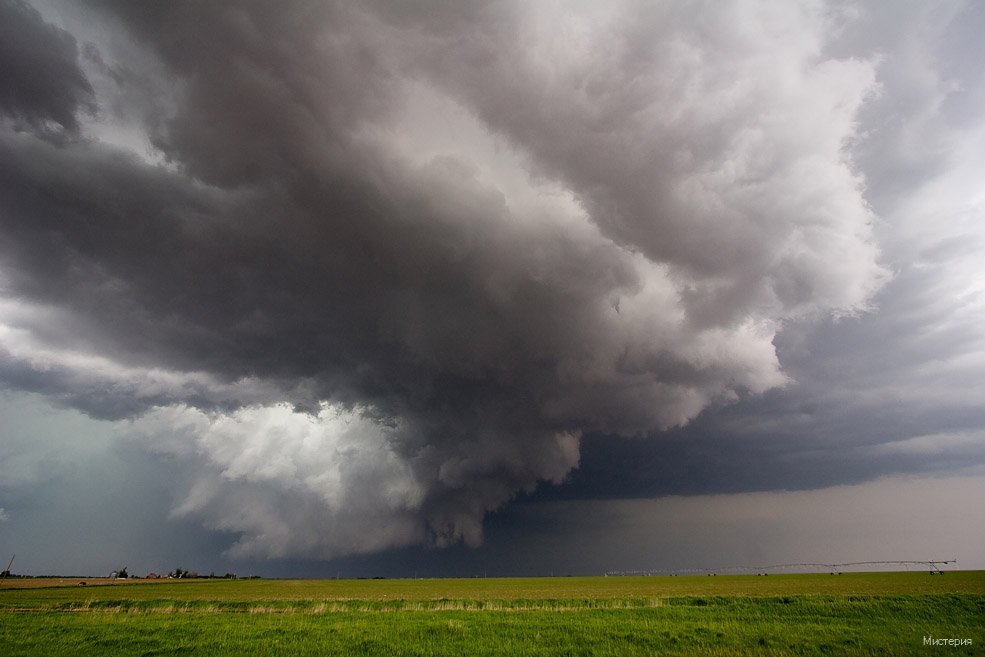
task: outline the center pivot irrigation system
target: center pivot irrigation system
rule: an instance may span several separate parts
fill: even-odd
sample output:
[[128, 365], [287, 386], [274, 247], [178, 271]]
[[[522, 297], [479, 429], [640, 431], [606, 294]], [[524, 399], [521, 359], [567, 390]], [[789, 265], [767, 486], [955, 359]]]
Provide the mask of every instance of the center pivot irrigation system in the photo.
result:
[[10, 571], [14, 560], [17, 554], [14, 554], [11, 558], [8, 564], [6, 569], [0, 572], [0, 584], [8, 576], [10, 575]]
[[904, 560], [864, 561], [840, 563], [795, 563], [777, 564], [762, 566], [735, 566], [731, 567], [651, 570], [607, 571], [605, 576], [638, 576], [703, 574], [714, 575], [720, 573], [750, 573], [767, 574], [771, 571], [794, 569], [819, 569], [828, 570], [833, 574], [841, 575], [845, 568], [864, 566], [872, 566], [895, 565], [905, 566], [918, 565], [929, 569], [930, 575], [943, 574], [942, 566], [958, 563], [956, 559], [949, 560]]

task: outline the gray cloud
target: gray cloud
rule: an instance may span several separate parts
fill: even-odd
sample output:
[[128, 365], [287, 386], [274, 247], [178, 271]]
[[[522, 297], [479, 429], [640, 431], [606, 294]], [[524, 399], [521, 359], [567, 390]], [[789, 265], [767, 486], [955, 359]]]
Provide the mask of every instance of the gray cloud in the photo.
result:
[[[851, 192], [862, 182], [851, 169], [845, 145], [852, 138], [856, 112], [874, 88], [875, 64], [859, 59], [825, 59], [819, 52], [833, 26], [819, 8], [699, 4], [683, 9], [669, 5], [615, 3], [595, 16], [533, 9], [518, 26], [513, 16], [472, 26], [471, 39], [460, 39], [460, 32], [437, 32], [420, 66], [434, 83], [464, 97], [489, 126], [508, 135], [529, 154], [535, 173], [565, 181], [605, 236], [669, 267], [671, 276], [681, 281], [683, 304], [696, 328], [740, 322], [751, 312], [786, 317], [823, 308], [849, 309], [862, 305], [880, 278], [874, 245], [866, 239], [870, 216], [860, 196]], [[421, 12], [420, 24], [429, 25], [428, 12]]]
[[50, 131], [50, 124], [55, 124], [64, 130], [75, 131], [78, 127], [77, 113], [84, 109], [91, 109], [93, 89], [77, 64], [78, 49], [75, 38], [67, 32], [45, 22], [37, 10], [19, 0], [6, 0], [0, 4], [0, 79], [4, 80], [0, 88], [0, 113], [15, 121], [15, 128], [20, 121], [40, 131]]
[[[590, 436], [583, 444], [582, 466], [565, 490], [541, 495], [643, 497], [681, 492], [702, 493], [811, 488], [865, 481], [886, 473], [947, 473], [973, 468], [985, 461], [984, 416], [981, 409], [983, 355], [981, 260], [983, 199], [978, 178], [982, 166], [983, 116], [969, 111], [985, 88], [985, 75], [955, 53], [969, 53], [979, 46], [966, 24], [982, 24], [979, 8], [946, 3], [928, 15], [925, 8], [883, 16], [878, 7], [864, 6], [861, 20], [842, 33], [836, 48], [869, 46], [882, 54], [879, 96], [862, 107], [860, 129], [865, 136], [852, 150], [866, 176], [866, 195], [880, 215], [875, 232], [894, 277], [871, 301], [874, 310], [856, 318], [786, 323], [773, 342], [791, 385], [732, 405], [712, 408], [690, 425], [651, 442], [629, 442]], [[912, 70], [914, 53], [921, 53], [917, 70]]]
[[[700, 429], [749, 426], [763, 420], [755, 410], [800, 399], [804, 388], [767, 392], [819, 374], [812, 360], [797, 361], [796, 336], [828, 346], [809, 331], [827, 316], [851, 323], [877, 299], [889, 276], [863, 173], [878, 157], [855, 158], [867, 109], [896, 91], [876, 50], [851, 44], [852, 17], [809, 2], [787, 6], [614, 4], [580, 10], [506, 3], [460, 7], [230, 3], [100, 3], [91, 7], [82, 62], [72, 39], [22, 5], [10, 5], [61, 42], [60, 60], [88, 86], [57, 106], [12, 95], [7, 115], [52, 120], [79, 133], [73, 140], [51, 141], [38, 122], [0, 132], [0, 378], [8, 385], [116, 422], [120, 441], [179, 466], [189, 477], [173, 513], [240, 536], [232, 552], [243, 557], [330, 557], [418, 544], [480, 543], [484, 515], [543, 481], [560, 482], [579, 464], [581, 435], [615, 446], [625, 438], [694, 436], [696, 450], [713, 450], [722, 440]], [[904, 270], [895, 284], [903, 304], [919, 293]], [[862, 364], [846, 391], [872, 390]], [[707, 408], [725, 415], [680, 430]], [[45, 17], [56, 22], [70, 11], [53, 6]], [[40, 66], [23, 48], [17, 61]]]

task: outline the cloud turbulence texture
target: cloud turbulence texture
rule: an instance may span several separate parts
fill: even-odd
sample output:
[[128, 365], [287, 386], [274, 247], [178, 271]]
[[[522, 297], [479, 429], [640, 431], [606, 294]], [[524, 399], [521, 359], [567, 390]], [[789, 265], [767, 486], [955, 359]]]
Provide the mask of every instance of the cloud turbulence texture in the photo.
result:
[[832, 57], [825, 48], [844, 18], [816, 3], [593, 3], [579, 10], [555, 3], [98, 2], [87, 10], [99, 19], [96, 37], [75, 37], [19, 1], [0, 1], [0, 89], [0, 381], [116, 422], [123, 439], [174, 461], [190, 485], [173, 512], [240, 535], [231, 554], [247, 557], [332, 557], [418, 544], [481, 543], [483, 516], [543, 481], [559, 483], [579, 464], [579, 438], [586, 432], [645, 437], [689, 422], [705, 407], [786, 384], [772, 341], [785, 322], [862, 312], [885, 280], [860, 177], [848, 154], [860, 107], [877, 92], [875, 61]]

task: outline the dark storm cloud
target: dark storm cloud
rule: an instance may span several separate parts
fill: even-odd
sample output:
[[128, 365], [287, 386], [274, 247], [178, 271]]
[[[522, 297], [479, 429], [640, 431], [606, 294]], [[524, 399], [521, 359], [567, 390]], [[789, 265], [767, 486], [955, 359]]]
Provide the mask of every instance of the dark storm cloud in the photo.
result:
[[[573, 10], [509, 3], [458, 6], [307, 3], [99, 3], [93, 4], [83, 59], [71, 38], [22, 5], [8, 5], [64, 45], [51, 51], [85, 83], [55, 110], [18, 95], [15, 117], [34, 115], [79, 130], [77, 139], [53, 141], [16, 128], [0, 132], [0, 375], [9, 387], [38, 392], [97, 417], [120, 419], [121, 439], [180, 463], [192, 481], [175, 510], [242, 537], [233, 552], [242, 556], [335, 556], [420, 543], [480, 542], [483, 515], [541, 481], [560, 482], [579, 463], [579, 436], [592, 433], [590, 455], [631, 436], [669, 445], [660, 469], [712, 453], [705, 491], [726, 489], [720, 478], [757, 451], [782, 454], [779, 438], [723, 449], [728, 404], [811, 375], [811, 366], [784, 371], [783, 328], [863, 311], [886, 280], [862, 177], [848, 150], [859, 139], [857, 117], [878, 90], [876, 52], [827, 53], [846, 19], [812, 3], [784, 5], [619, 3]], [[707, 407], [726, 408], [726, 419], [658, 434], [691, 421]], [[694, 490], [694, 481], [670, 476], [650, 492]], [[32, 62], [21, 48], [4, 59]], [[98, 111], [86, 113], [92, 88]]]
[[35, 129], [46, 130], [48, 122], [57, 124], [66, 130], [73, 131], [78, 127], [76, 115], [80, 109], [91, 109], [93, 89], [77, 64], [77, 43], [72, 35], [45, 22], [36, 9], [19, 0], [4, 0], [0, 5], [0, 114], [25, 123]]
[[851, 147], [859, 170], [865, 174], [866, 197], [878, 214], [876, 233], [894, 280], [872, 298], [873, 312], [842, 321], [788, 322], [773, 341], [791, 385], [733, 405], [714, 407], [686, 427], [643, 442], [591, 435], [583, 441], [581, 466], [564, 490], [540, 492], [544, 497], [645, 497], [686, 492], [690, 494], [812, 488], [863, 481], [889, 473], [959, 473], [985, 462], [985, 418], [981, 406], [985, 343], [981, 281], [983, 202], [979, 182], [983, 131], [980, 99], [985, 92], [985, 78], [975, 56], [982, 46], [971, 25], [982, 26], [983, 15], [979, 4], [945, 3], [890, 8], [868, 3], [849, 7], [855, 16], [826, 48], [831, 55], [843, 56], [868, 50], [879, 54], [879, 91], [859, 111], [861, 139]]
[[767, 490], [805, 490], [867, 481], [888, 474], [934, 474], [938, 476], [969, 471], [985, 462], [985, 414], [979, 402], [984, 392], [981, 374], [985, 342], [980, 323], [982, 308], [980, 295], [955, 303], [968, 279], [960, 273], [968, 266], [975, 267], [981, 250], [965, 244], [966, 248], [938, 251], [936, 260], [905, 268], [874, 300], [880, 312], [863, 318], [787, 326], [774, 341], [785, 371], [796, 383], [734, 404], [714, 406], [686, 426], [644, 441], [589, 434], [583, 439], [581, 465], [564, 488], [539, 490], [538, 499], [636, 498], [680, 494], [738, 493]]
[[[863, 482], [889, 474], [932, 474], [939, 476], [972, 471], [985, 462], [985, 414], [979, 402], [985, 392], [981, 376], [985, 339], [981, 329], [982, 297], [971, 290], [978, 283], [969, 272], [976, 269], [981, 251], [977, 241], [964, 241], [961, 247], [929, 247], [919, 267], [906, 266], [874, 300], [880, 311], [864, 318], [787, 326], [775, 340], [784, 370], [796, 383], [737, 403], [712, 407], [692, 422], [647, 441], [631, 440], [608, 435], [588, 435], [583, 439], [581, 465], [564, 488], [539, 490], [538, 499], [648, 498], [662, 495], [736, 493], [767, 490], [801, 490]], [[940, 240], [950, 242], [949, 236], [938, 233]]]

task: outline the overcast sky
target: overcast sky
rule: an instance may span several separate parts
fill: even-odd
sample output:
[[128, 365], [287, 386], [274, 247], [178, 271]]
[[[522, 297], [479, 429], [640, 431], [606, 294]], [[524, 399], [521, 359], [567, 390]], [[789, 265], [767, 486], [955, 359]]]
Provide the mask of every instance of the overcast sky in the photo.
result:
[[538, 574], [872, 560], [957, 559], [961, 568], [985, 567], [985, 316], [985, 5], [975, 2], [736, 1], [732, 2], [89, 2], [0, 0], [0, 556], [18, 553], [14, 572], [100, 574], [127, 564], [133, 574], [182, 568], [287, 576]]

